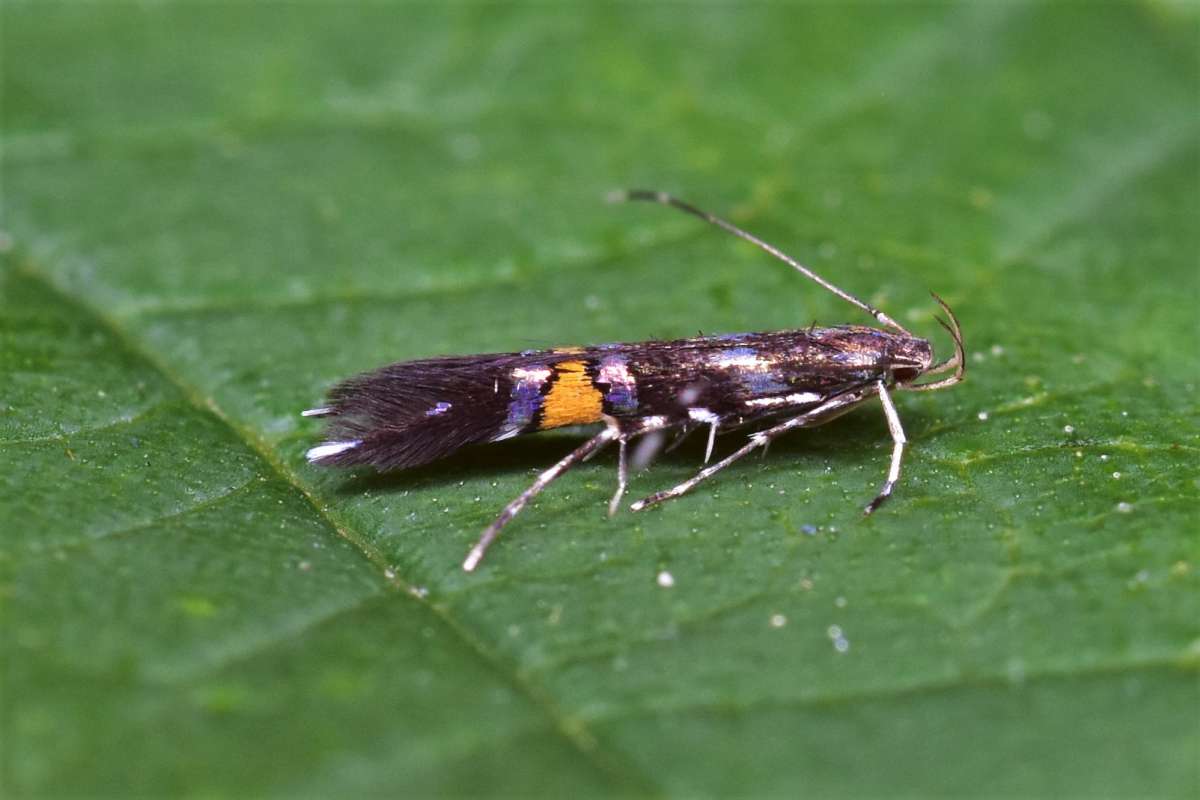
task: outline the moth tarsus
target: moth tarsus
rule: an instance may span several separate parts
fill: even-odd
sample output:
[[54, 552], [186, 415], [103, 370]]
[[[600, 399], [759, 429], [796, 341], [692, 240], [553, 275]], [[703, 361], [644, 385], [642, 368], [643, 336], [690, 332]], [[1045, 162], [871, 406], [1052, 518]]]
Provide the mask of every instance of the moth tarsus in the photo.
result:
[[[822, 278], [785, 253], [727, 221], [662, 192], [632, 190], [610, 195], [610, 201], [654, 201], [696, 216], [760, 248], [875, 319], [883, 328], [847, 325], [767, 332], [702, 336], [685, 339], [427, 359], [395, 363], [349, 379], [332, 388], [324, 405], [301, 413], [327, 419], [326, 441], [308, 450], [308, 461], [323, 466], [371, 465], [381, 470], [412, 468], [447, 456], [468, 444], [492, 442], [562, 426], [603, 423], [603, 429], [543, 472], [488, 525], [462, 565], [467, 572], [475, 570], [502, 529], [538, 494], [561, 475], [615, 441], [618, 445], [618, 484], [608, 511], [615, 514], [627, 486], [627, 448], [632, 439], [675, 431], [679, 441], [693, 430], [707, 428], [706, 465], [685, 482], [632, 503], [635, 512], [682, 494], [785, 433], [826, 423], [878, 395], [894, 443], [886, 479], [863, 513], [871, 514], [889, 497], [899, 480], [906, 439], [891, 392], [942, 390], [963, 380], [966, 362], [959, 320], [940, 296], [932, 295], [949, 320], [937, 319], [954, 340], [954, 355], [936, 363], [931, 343], [910, 333], [886, 314]], [[716, 433], [763, 423], [737, 451], [710, 464]], [[947, 374], [944, 378], [917, 383], [920, 378]]]

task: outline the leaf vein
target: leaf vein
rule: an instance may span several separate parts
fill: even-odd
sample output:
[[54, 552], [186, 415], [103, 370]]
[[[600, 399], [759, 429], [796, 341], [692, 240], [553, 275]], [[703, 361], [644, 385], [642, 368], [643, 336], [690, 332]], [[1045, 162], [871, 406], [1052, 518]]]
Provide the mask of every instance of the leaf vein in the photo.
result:
[[318, 518], [333, 532], [347, 541], [378, 568], [385, 583], [395, 591], [414, 598], [447, 626], [481, 662], [524, 695], [527, 700], [550, 720], [553, 728], [584, 761], [602, 773], [642, 793], [658, 793], [658, 787], [650, 778], [614, 752], [604, 752], [592, 732], [579, 720], [568, 717], [546, 691], [532, 684], [520, 673], [506, 669], [506, 664], [475, 635], [442, 608], [417, 596], [410, 585], [396, 575], [377, 548], [339, 522], [260, 435], [249, 428], [235, 421], [211, 398], [189, 383], [153, 352], [142, 346], [116, 319], [104, 314], [61, 288], [50, 278], [25, 260], [17, 269], [21, 274], [41, 284], [67, 304], [87, 313], [116, 337], [130, 353], [139, 357], [167, 379], [196, 408], [212, 415], [231, 430], [250, 450], [259, 456], [273, 473], [302, 496]]
[[801, 709], [884, 701], [970, 689], [1013, 688], [1040, 682], [1088, 677], [1111, 677], [1163, 670], [1175, 670], [1200, 675], [1200, 662], [1193, 653], [1184, 652], [1137, 659], [1132, 661], [1098, 664], [1083, 668], [1074, 665], [1068, 669], [1050, 667], [1034, 672], [1024, 672], [1019, 681], [1001, 674], [966, 676], [873, 689], [865, 688], [840, 694], [781, 697], [765, 697], [728, 702], [690, 702], [649, 704], [635, 710], [624, 710], [610, 714], [594, 714], [586, 718], [593, 725], [607, 725], [617, 722], [666, 714], [684, 714], [696, 712], [735, 713], [740, 714], [758, 710], [788, 708]]
[[54, 442], [65, 442], [75, 437], [97, 434], [139, 423], [150, 417], [155, 413], [172, 404], [167, 400], [163, 399], [143, 407], [131, 413], [113, 418], [104, 422], [82, 426], [78, 428], [45, 435], [0, 440], [0, 447], [31, 445]]

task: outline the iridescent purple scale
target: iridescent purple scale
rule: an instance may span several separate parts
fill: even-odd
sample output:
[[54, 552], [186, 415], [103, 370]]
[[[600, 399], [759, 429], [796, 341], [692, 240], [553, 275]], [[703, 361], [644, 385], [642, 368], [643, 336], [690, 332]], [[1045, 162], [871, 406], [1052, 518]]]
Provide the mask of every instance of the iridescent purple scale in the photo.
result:
[[531, 426], [543, 403], [543, 388], [551, 376], [551, 370], [541, 363], [512, 369], [511, 378], [512, 383], [507, 418], [492, 440], [497, 441], [513, 437], [523, 432]]
[[627, 361], [623, 356], [610, 355], [602, 358], [595, 382], [601, 387], [607, 386], [604, 396], [605, 407], [613, 414], [632, 414], [638, 410], [637, 385], [636, 380], [629, 370]]

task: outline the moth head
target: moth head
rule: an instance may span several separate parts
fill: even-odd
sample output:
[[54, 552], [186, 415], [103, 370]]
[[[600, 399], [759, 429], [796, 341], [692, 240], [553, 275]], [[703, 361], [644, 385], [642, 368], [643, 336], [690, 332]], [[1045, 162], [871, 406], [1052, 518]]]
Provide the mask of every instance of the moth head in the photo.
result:
[[[949, 322], [939, 317], [936, 319], [952, 337], [954, 344], [954, 354], [940, 363], [934, 363], [931, 343], [926, 340], [913, 337], [902, 340], [901, 350], [909, 350], [914, 357], [919, 356], [921, 360], [918, 367], [897, 363], [898, 368], [892, 370], [897, 387], [913, 391], [929, 391], [948, 387], [963, 381], [966, 365], [965, 350], [959, 322], [953, 311], [949, 307], [938, 295], [933, 293], [933, 297], [947, 315]], [[914, 380], [923, 375], [936, 375], [951, 371], [951, 376], [918, 384]]]
[[931, 368], [934, 362], [934, 356], [932, 344], [928, 340], [915, 337], [902, 337], [897, 340], [890, 354], [890, 359], [892, 363], [890, 368], [895, 381], [898, 386], [904, 386], [911, 383]]

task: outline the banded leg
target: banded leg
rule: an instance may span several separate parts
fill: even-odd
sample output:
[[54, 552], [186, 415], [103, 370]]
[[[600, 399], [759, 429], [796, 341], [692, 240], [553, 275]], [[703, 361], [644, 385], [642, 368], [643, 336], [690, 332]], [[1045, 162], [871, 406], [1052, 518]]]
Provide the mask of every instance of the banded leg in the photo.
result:
[[877, 390], [883, 406], [889, 429], [894, 443], [888, 475], [886, 480], [879, 493], [864, 509], [864, 515], [868, 515], [874, 512], [890, 495], [899, 478], [903, 452], [906, 442], [906, 438], [897, 411], [884, 384], [881, 380], [877, 385]]
[[537, 495], [549, 484], [577, 463], [582, 461], [621, 435], [616, 425], [609, 425], [558, 462], [540, 474], [530, 487], [506, 506], [496, 519], [484, 530], [480, 538], [471, 550], [462, 565], [465, 572], [475, 571], [491, 543], [496, 539], [503, 527], [511, 521], [524, 507], [527, 503]]
[[794, 429], [818, 425], [848, 410], [876, 392], [876, 386], [868, 389], [847, 393], [809, 411], [763, 431], [753, 434], [747, 443], [723, 460], [701, 470], [691, 478], [672, 488], [651, 495], [631, 505], [631, 510], [639, 511], [681, 495], [736, 461], [760, 447], [765, 447], [778, 436]]

